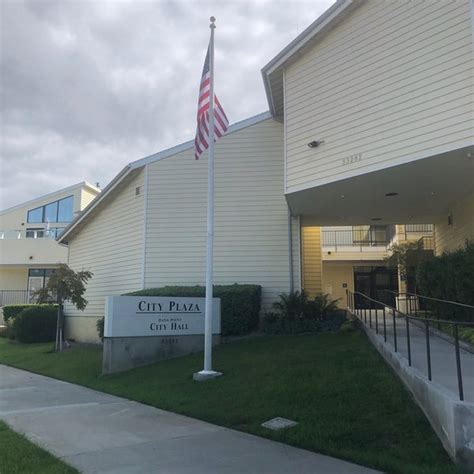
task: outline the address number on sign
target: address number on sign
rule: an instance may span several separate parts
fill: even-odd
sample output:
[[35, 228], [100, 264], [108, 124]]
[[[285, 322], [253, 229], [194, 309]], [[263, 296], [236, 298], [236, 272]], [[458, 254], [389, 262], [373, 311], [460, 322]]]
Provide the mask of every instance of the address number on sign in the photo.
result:
[[362, 160], [362, 153], [357, 153], [359, 154], [354, 154], [343, 158], [342, 161], [343, 166], [359, 162]]

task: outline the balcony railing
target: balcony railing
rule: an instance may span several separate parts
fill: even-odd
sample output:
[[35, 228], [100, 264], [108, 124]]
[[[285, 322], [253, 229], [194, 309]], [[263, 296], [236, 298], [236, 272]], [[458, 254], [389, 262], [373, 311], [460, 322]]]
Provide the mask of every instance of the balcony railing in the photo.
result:
[[431, 224], [406, 224], [405, 227], [405, 232], [408, 233], [433, 233], [433, 225]]
[[0, 307], [7, 305], [28, 304], [34, 304], [37, 300], [37, 296], [34, 295], [32, 291], [24, 290], [0, 290]]
[[322, 243], [323, 247], [333, 247], [337, 251], [339, 247], [359, 248], [361, 251], [363, 247], [379, 247], [386, 248], [388, 244], [385, 230], [374, 230], [364, 231], [351, 229], [353, 230], [322, 230]]
[[33, 229], [11, 230], [0, 230], [0, 240], [30, 239], [50, 239], [54, 240], [59, 236], [64, 229], [62, 228], [52, 228], [50, 229]]

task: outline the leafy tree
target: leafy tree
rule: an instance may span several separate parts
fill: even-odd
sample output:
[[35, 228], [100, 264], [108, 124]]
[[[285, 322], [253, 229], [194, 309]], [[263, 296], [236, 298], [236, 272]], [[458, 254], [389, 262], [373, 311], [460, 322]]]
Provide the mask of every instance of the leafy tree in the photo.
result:
[[88, 303], [83, 296], [86, 289], [85, 285], [89, 279], [93, 276], [92, 272], [85, 270], [77, 272], [73, 271], [67, 264], [61, 264], [50, 277], [46, 286], [35, 293], [38, 297], [38, 303], [57, 302], [58, 306], [56, 333], [56, 351], [61, 352], [62, 348], [64, 321], [63, 306], [65, 301], [69, 301], [79, 310], [84, 310]]
[[432, 252], [424, 249], [423, 243], [420, 239], [419, 241], [404, 242], [404, 243], [392, 245], [389, 250], [390, 254], [385, 260], [389, 268], [399, 269], [401, 280], [406, 281], [410, 273], [414, 273], [416, 268], [422, 263], [432, 258]]

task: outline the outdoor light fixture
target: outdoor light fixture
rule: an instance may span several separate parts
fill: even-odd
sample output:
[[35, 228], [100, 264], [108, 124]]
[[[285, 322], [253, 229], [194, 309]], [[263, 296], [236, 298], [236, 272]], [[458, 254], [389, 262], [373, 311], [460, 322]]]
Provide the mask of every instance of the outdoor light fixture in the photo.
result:
[[380, 217], [374, 217], [370, 219], [373, 221], [380, 221], [383, 219]]
[[399, 195], [399, 193], [397, 192], [387, 192], [389, 193], [385, 193], [386, 198], [387, 197], [391, 197]]
[[325, 142], [321, 140], [314, 140], [308, 143], [308, 145], [309, 148], [315, 148], [319, 146]]

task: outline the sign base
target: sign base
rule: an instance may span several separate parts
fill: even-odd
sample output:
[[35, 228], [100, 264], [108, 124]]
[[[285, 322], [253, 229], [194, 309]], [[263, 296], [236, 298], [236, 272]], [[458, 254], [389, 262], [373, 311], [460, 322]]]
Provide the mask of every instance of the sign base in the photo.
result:
[[[103, 355], [103, 365], [102, 372], [104, 375], [127, 370], [151, 364], [159, 361], [183, 356], [194, 353], [203, 351], [204, 347], [204, 335], [180, 335], [182, 336], [148, 337], [128, 337], [104, 338]], [[213, 345], [219, 344], [221, 337], [218, 335], [213, 335]]]
[[201, 370], [203, 371], [194, 373], [193, 376], [193, 380], [201, 382], [201, 381], [205, 381], [216, 378], [224, 374], [222, 372]]

